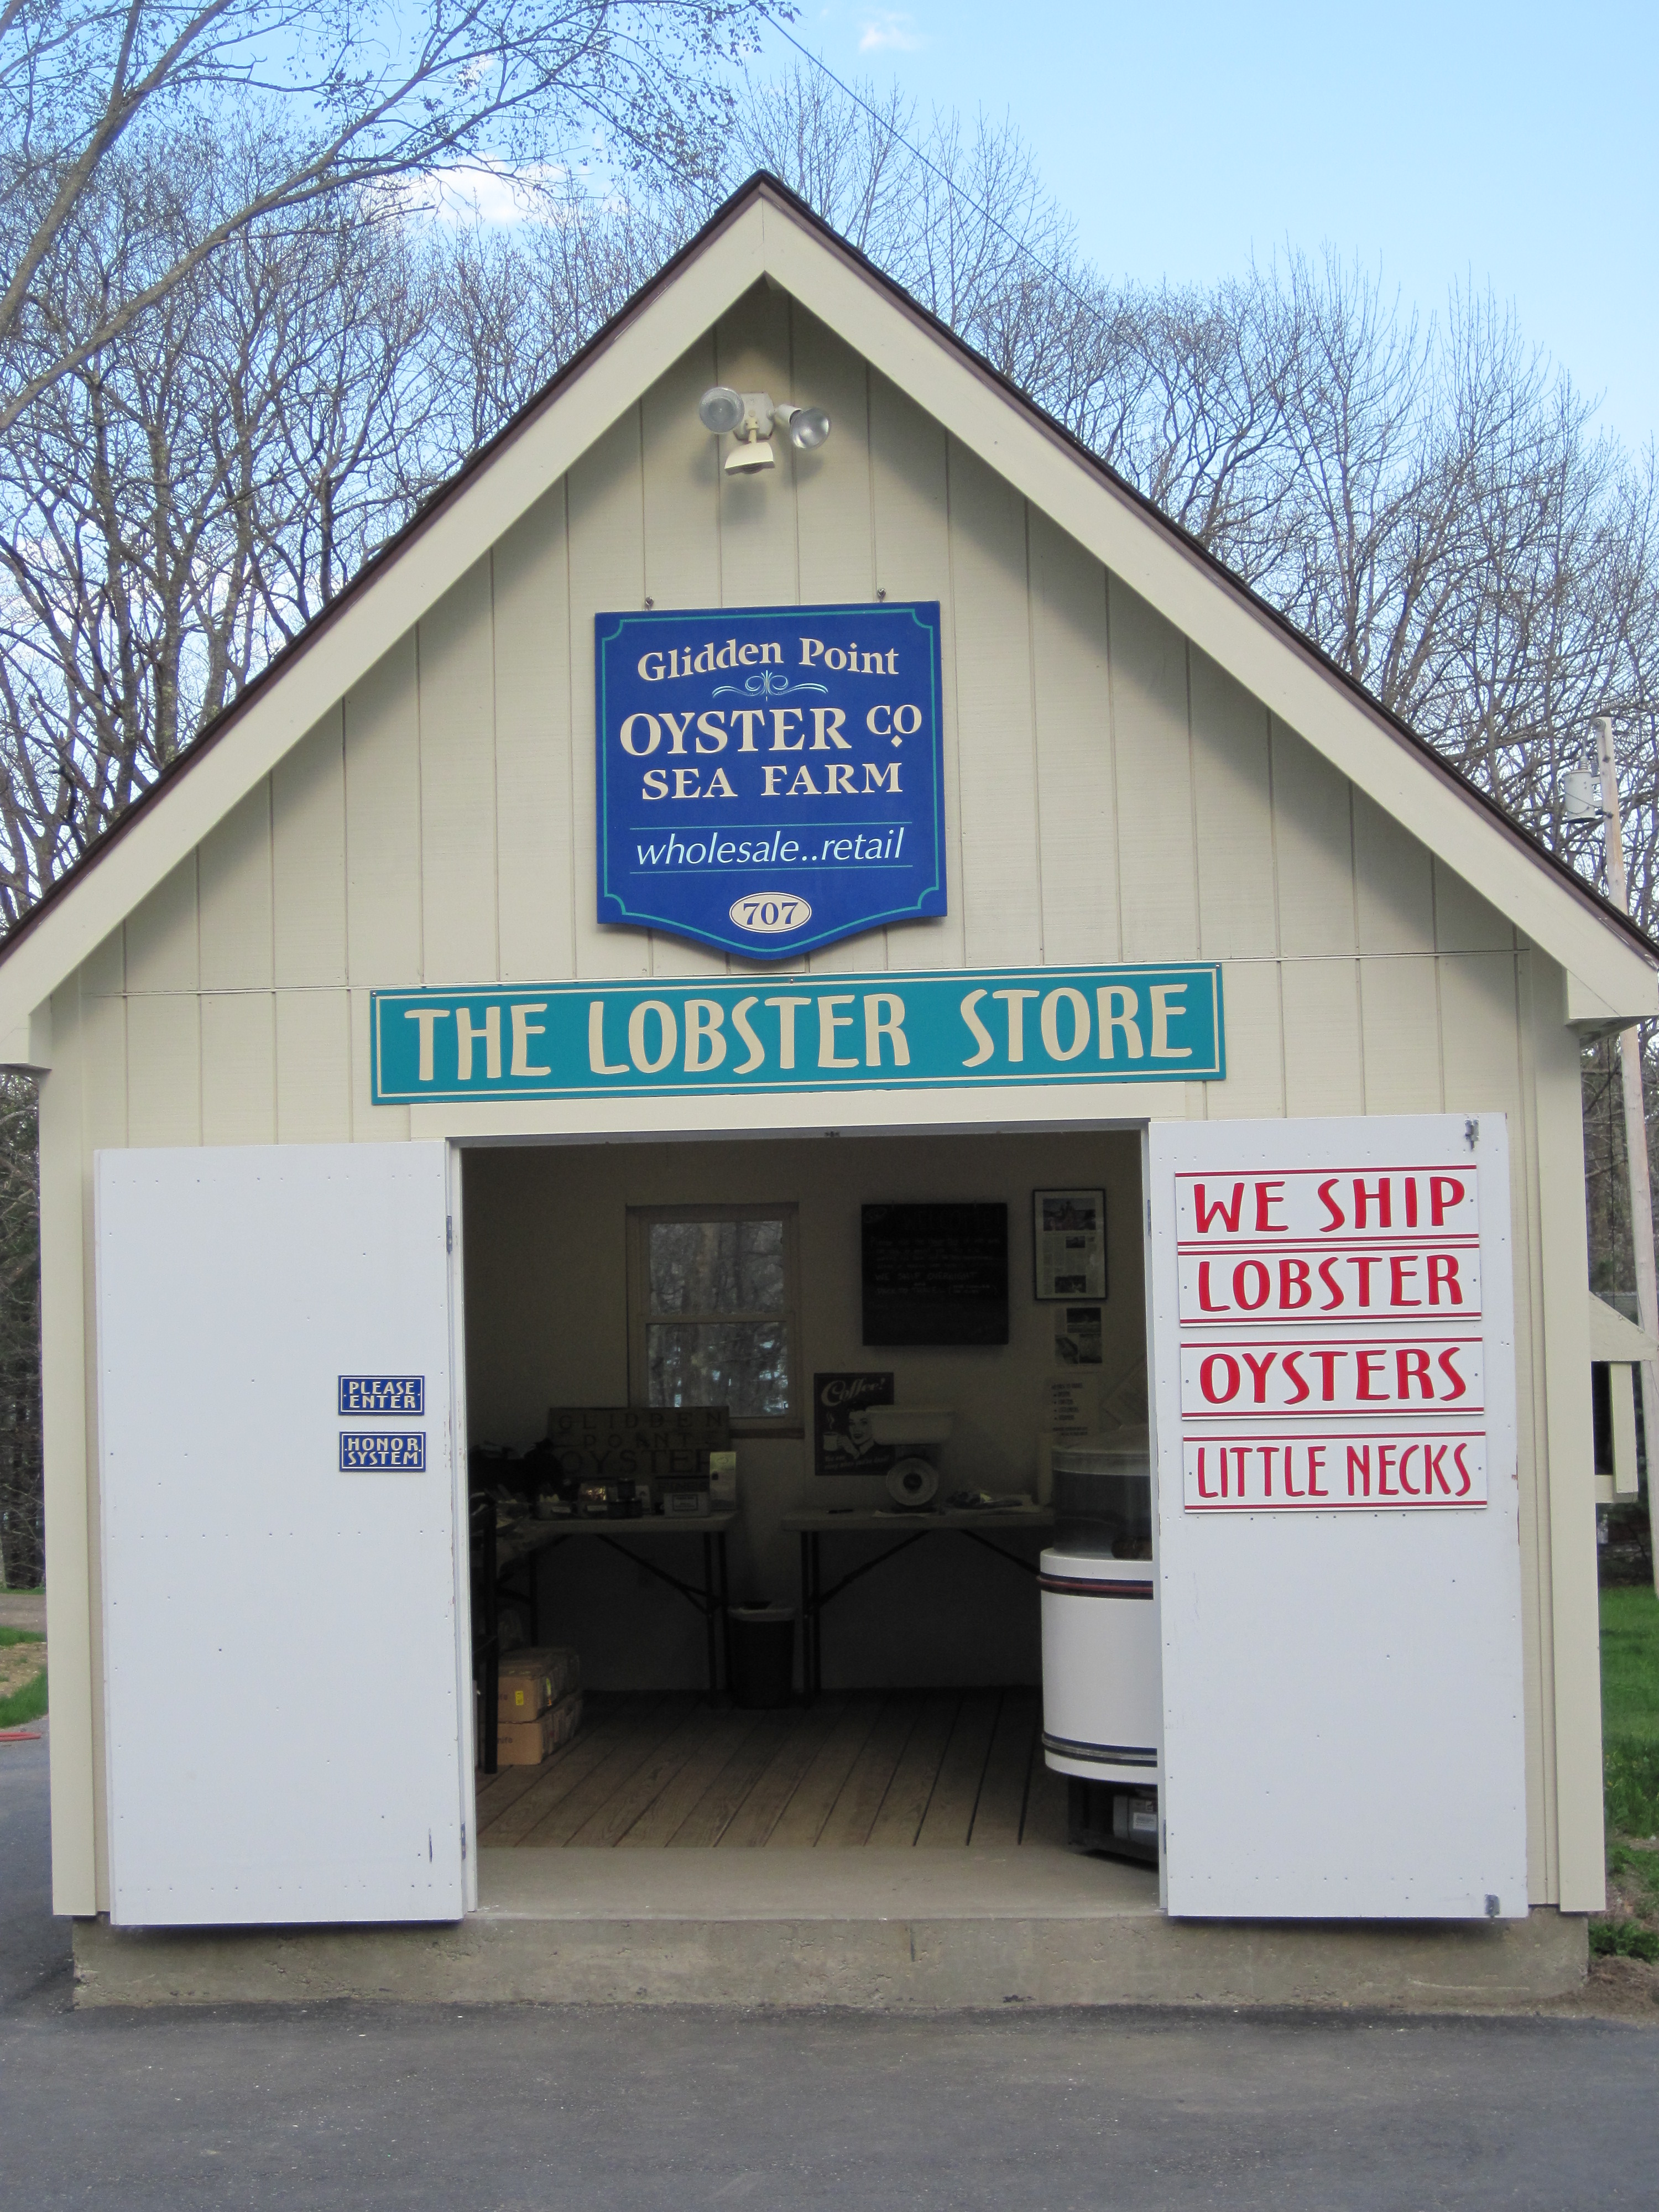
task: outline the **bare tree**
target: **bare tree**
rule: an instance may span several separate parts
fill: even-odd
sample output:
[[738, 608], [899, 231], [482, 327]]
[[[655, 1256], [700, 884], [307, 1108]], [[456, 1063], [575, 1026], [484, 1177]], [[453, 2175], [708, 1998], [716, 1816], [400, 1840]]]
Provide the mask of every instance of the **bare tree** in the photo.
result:
[[[761, 0], [439, 0], [364, 15], [346, 0], [0, 0], [0, 434], [64, 376], [88, 363], [228, 241], [259, 220], [291, 216], [337, 192], [362, 193], [457, 163], [505, 162], [529, 191], [566, 164], [581, 135], [600, 134], [607, 159], [628, 171], [703, 176], [732, 103], [717, 67], [745, 52], [767, 13]], [[191, 136], [193, 125], [235, 114], [259, 125], [240, 192], [174, 241], [172, 256], [101, 295], [73, 295], [80, 312], [67, 321], [56, 311], [70, 295], [52, 283], [53, 263], [70, 252], [82, 200], [136, 128]]]
[[[401, 451], [420, 399], [406, 374], [428, 313], [423, 274], [402, 229], [337, 197], [316, 204], [302, 228], [290, 217], [245, 228], [90, 360], [44, 392], [0, 446], [0, 913], [12, 919], [229, 702], [276, 647], [296, 632], [407, 508]], [[178, 145], [131, 139], [77, 210], [75, 258], [54, 264], [63, 288], [112, 294], [170, 263], [219, 202], [237, 196], [259, 149], [198, 138], [182, 163]]]

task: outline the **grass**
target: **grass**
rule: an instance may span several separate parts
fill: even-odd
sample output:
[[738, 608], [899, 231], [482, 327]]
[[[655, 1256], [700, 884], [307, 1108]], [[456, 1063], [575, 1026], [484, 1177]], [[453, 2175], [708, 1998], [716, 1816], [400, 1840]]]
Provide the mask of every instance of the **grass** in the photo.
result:
[[[0, 1696], [0, 1729], [18, 1727], [39, 1718], [47, 1711], [47, 1672], [44, 1667], [32, 1679], [9, 1695]], [[34, 1632], [0, 1626], [0, 1648], [44, 1643], [46, 1639]]]
[[1620, 1835], [1659, 1842], [1659, 1598], [1650, 1588], [1628, 1587], [1603, 1590], [1601, 1601], [1604, 1773], [1608, 1828]]
[[1615, 1587], [1601, 1593], [1601, 1632], [1605, 1797], [1608, 1841], [1609, 1914], [1591, 1923], [1591, 1953], [1659, 1961], [1659, 1598], [1650, 1587]]

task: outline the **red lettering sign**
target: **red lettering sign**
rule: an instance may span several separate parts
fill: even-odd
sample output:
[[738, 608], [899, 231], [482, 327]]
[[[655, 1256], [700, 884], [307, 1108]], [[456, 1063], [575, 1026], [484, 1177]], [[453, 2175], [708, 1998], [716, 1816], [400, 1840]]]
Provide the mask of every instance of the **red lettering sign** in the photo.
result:
[[1429, 1164], [1176, 1176], [1181, 1396], [1185, 1505], [1192, 1511], [1381, 1510], [1474, 1507], [1488, 1502], [1478, 1173], [1474, 1164]]

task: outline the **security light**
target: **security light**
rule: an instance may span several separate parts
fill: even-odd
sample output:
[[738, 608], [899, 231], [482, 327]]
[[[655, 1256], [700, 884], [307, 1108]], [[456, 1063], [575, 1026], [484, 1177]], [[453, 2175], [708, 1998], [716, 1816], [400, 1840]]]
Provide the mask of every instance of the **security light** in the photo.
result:
[[815, 450], [825, 442], [830, 432], [830, 417], [822, 407], [781, 405], [775, 409], [775, 419], [781, 425], [791, 444], [801, 451]]
[[770, 440], [776, 427], [797, 450], [811, 451], [823, 445], [830, 432], [830, 419], [823, 408], [775, 404], [766, 392], [739, 392], [725, 385], [708, 388], [699, 403], [698, 417], [705, 428], [716, 435], [731, 434], [734, 442], [724, 462], [725, 472], [736, 475], [753, 474], [775, 466], [775, 456]]
[[770, 440], [752, 435], [746, 426], [739, 432], [724, 463], [725, 472], [731, 474], [751, 474], [774, 467], [775, 457]]
[[700, 420], [708, 430], [717, 434], [735, 432], [743, 420], [745, 412], [742, 396], [732, 387], [716, 385], [704, 392], [699, 403], [698, 412]]

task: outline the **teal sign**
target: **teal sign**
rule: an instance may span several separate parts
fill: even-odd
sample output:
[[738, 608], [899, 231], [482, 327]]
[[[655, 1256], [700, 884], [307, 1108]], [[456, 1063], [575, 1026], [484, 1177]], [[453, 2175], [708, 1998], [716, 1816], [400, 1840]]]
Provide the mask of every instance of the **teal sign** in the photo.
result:
[[373, 1097], [376, 1103], [869, 1089], [966, 1090], [992, 1086], [1223, 1079], [1225, 1071], [1220, 968], [1212, 963], [701, 980], [375, 993], [372, 997]]
[[788, 963], [853, 933], [947, 912], [945, 857], [939, 608], [936, 603], [600, 613], [595, 619], [598, 918], [688, 937], [754, 961]]

